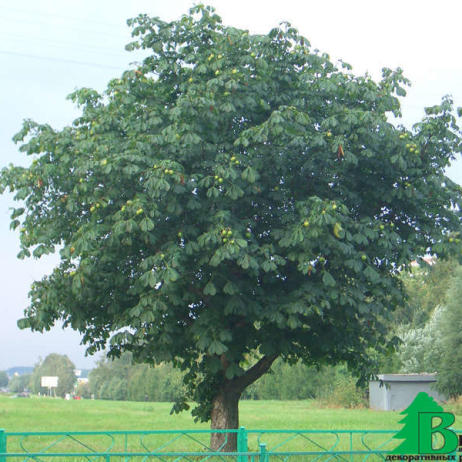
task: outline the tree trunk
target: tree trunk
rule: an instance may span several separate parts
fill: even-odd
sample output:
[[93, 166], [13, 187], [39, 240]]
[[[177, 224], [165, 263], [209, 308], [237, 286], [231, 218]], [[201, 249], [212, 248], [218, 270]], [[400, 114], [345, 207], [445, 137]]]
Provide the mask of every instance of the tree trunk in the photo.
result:
[[[211, 426], [212, 430], [217, 429], [237, 429], [239, 426], [239, 399], [241, 394], [233, 391], [221, 391], [213, 400], [211, 414]], [[232, 452], [237, 451], [237, 433], [211, 433], [211, 448], [213, 451]]]
[[[226, 381], [221, 389], [217, 393], [212, 402], [211, 419], [211, 429], [239, 429], [239, 411], [238, 407], [240, 397], [245, 388], [254, 382], [265, 373], [269, 370], [277, 355], [271, 355], [262, 358], [242, 375]], [[231, 433], [212, 433], [210, 446], [213, 451], [232, 452], [237, 452], [237, 432]]]

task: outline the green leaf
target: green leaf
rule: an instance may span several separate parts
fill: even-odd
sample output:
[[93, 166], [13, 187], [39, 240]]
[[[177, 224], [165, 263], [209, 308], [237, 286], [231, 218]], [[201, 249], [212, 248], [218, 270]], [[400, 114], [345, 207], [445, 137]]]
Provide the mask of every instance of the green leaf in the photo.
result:
[[372, 282], [375, 283], [379, 281], [380, 280], [380, 276], [376, 270], [370, 266], [367, 266], [364, 271], [364, 275]]
[[21, 208], [14, 209], [14, 210], [10, 217], [13, 220], [18, 217], [24, 214], [25, 210], [25, 209], [21, 207]]
[[140, 277], [140, 281], [144, 286], [148, 287], [155, 288], [159, 281], [158, 280], [155, 271], [151, 270], [146, 272]]
[[[180, 275], [179, 274], [174, 268], [168, 268], [165, 274], [165, 279], [168, 281], [173, 282], [177, 281]], [[204, 292], [205, 294], [205, 291]]]
[[199, 349], [199, 350], [203, 351], [207, 349], [211, 342], [210, 337], [204, 332], [198, 337], [197, 341], [197, 345]]
[[132, 219], [125, 221], [125, 229], [127, 233], [129, 233], [134, 232], [137, 228], [138, 227], [136, 222]]
[[220, 355], [226, 352], [228, 349], [225, 345], [217, 340], [213, 340], [210, 344], [208, 348], [208, 353], [214, 355]]
[[261, 268], [266, 272], [275, 271], [277, 268], [277, 266], [273, 261], [267, 260], [261, 264]]
[[210, 281], [205, 285], [203, 292], [205, 295], [209, 295], [214, 296], [217, 292], [215, 285]]
[[10, 224], [10, 229], [14, 230], [15, 229], [20, 225], [20, 221], [18, 220], [12, 220]]
[[207, 197], [210, 198], [215, 198], [219, 197], [220, 193], [219, 189], [215, 187], [212, 187], [207, 190]]
[[237, 364], [233, 363], [231, 363], [227, 368], [225, 372], [225, 375], [228, 380], [230, 380], [237, 376], [243, 375], [242, 374], [242, 369]]
[[214, 267], [218, 266], [225, 258], [225, 254], [223, 250], [219, 249], [214, 253], [214, 254], [211, 259], [210, 258], [209, 264]]
[[225, 294], [232, 295], [238, 293], [239, 289], [238, 288], [233, 282], [229, 281], [224, 285], [223, 290], [223, 291]]
[[244, 269], [248, 269], [250, 265], [250, 259], [248, 255], [246, 254], [245, 254], [238, 260], [238, 264]]
[[336, 281], [328, 271], [323, 271], [323, 273], [322, 280], [324, 285], [328, 287], [333, 287], [336, 285]]
[[255, 170], [248, 166], [243, 171], [241, 175], [242, 179], [247, 181], [250, 183], [254, 183], [256, 180], [257, 176]]
[[147, 231], [151, 231], [154, 227], [154, 222], [147, 217], [146, 217], [142, 219], [139, 225], [141, 230], [145, 232]]

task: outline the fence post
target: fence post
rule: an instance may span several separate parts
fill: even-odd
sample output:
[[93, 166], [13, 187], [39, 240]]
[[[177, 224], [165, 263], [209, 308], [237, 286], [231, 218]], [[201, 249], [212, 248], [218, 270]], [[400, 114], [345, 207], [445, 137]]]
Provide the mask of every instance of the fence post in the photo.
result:
[[237, 461], [240, 462], [245, 462], [247, 456], [240, 454], [243, 453], [247, 453], [248, 451], [247, 434], [246, 428], [242, 426], [238, 429], [237, 436], [237, 450], [239, 454], [238, 453]]
[[350, 462], [353, 462], [353, 432], [350, 432]]
[[6, 434], [4, 430], [5, 429], [0, 429], [0, 458], [0, 462], [6, 462], [6, 456], [1, 454], [6, 454], [7, 450], [7, 443]]
[[268, 462], [268, 457], [266, 445], [265, 443], [260, 443], [260, 455], [259, 462]]

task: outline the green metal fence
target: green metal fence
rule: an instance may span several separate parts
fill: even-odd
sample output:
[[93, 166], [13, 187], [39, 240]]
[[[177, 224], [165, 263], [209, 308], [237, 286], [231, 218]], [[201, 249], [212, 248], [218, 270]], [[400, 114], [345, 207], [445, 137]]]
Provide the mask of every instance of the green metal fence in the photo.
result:
[[[242, 427], [236, 430], [184, 430], [128, 431], [67, 432], [6, 432], [0, 429], [0, 462], [105, 462], [174, 462], [197, 461], [274, 462], [334, 461], [339, 462], [385, 461], [387, 453], [396, 446], [397, 440], [392, 439], [397, 430], [248, 430]], [[237, 452], [212, 451], [209, 445], [211, 433], [224, 433], [223, 448], [231, 434], [237, 434]]]

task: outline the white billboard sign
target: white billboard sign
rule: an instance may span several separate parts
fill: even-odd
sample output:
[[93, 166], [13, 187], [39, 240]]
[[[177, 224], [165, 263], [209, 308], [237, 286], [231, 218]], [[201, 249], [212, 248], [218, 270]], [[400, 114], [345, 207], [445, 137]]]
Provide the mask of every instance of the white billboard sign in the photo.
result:
[[41, 386], [45, 388], [56, 388], [58, 385], [58, 376], [42, 376], [41, 379]]

